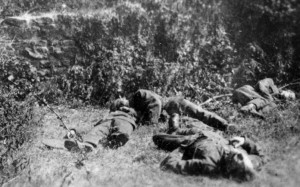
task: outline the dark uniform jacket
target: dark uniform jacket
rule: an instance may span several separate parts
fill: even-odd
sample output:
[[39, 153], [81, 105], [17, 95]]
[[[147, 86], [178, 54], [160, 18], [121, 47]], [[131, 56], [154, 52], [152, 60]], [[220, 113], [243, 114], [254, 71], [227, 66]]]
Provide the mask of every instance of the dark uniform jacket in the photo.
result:
[[135, 109], [138, 113], [140, 118], [140, 121], [149, 122], [153, 124], [157, 124], [161, 113], [162, 107], [162, 101], [161, 96], [160, 96], [153, 92], [148, 90], [140, 89], [135, 93], [131, 99], [130, 104], [131, 107]]
[[233, 91], [232, 101], [235, 103], [239, 103], [243, 106], [253, 103], [255, 105], [257, 110], [261, 110], [267, 106], [270, 106], [269, 109], [273, 108], [276, 106], [273, 102], [273, 94], [277, 94], [279, 93], [278, 89], [271, 78], [267, 78], [260, 81], [253, 87], [249, 85], [246, 85], [239, 88]]
[[[229, 164], [226, 161], [226, 157], [228, 157], [233, 148], [232, 146], [228, 144], [228, 141], [218, 134], [212, 132], [204, 133], [187, 146], [185, 145], [183, 156], [182, 156], [175, 151], [168, 156], [161, 164], [161, 168], [171, 170], [177, 173], [186, 174], [190, 174], [194, 175], [201, 174], [209, 175], [222, 173], [226, 173], [226, 164]], [[260, 149], [250, 140], [246, 138], [243, 146], [238, 149], [248, 154], [250, 159], [253, 164], [255, 169], [259, 169], [263, 162], [263, 156]]]
[[104, 119], [99, 122], [94, 126], [96, 126], [104, 122], [112, 120], [117, 119], [123, 120], [128, 122], [135, 128], [137, 127], [136, 123], [137, 115], [135, 111], [131, 109], [130, 110], [126, 112], [124, 111], [119, 111], [119, 110], [109, 113], [109, 115]]
[[106, 139], [117, 137], [119, 137], [116, 135], [124, 135], [126, 137], [120, 140], [116, 139], [112, 139], [117, 145], [118, 146], [124, 145], [129, 139], [129, 138], [133, 131], [137, 128], [136, 121], [136, 112], [132, 109], [128, 108], [126, 111], [122, 111], [118, 110], [113, 112], [110, 112], [108, 116], [101, 120], [96, 124], [95, 124], [94, 128], [90, 130], [87, 134], [83, 135], [83, 140], [95, 146], [96, 146], [101, 142]]
[[265, 79], [259, 81], [255, 87], [257, 92], [263, 97], [270, 101], [273, 101], [273, 97], [272, 94], [278, 94], [279, 92], [278, 88], [277, 87], [274, 83], [273, 79], [269, 78], [265, 78]]

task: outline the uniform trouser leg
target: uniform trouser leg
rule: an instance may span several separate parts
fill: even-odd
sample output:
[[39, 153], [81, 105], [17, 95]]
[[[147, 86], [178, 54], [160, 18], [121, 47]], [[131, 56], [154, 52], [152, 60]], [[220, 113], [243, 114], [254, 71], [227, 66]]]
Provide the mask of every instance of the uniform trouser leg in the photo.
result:
[[258, 99], [255, 99], [249, 102], [250, 103], [254, 104], [255, 105], [257, 110], [262, 111], [263, 113], [267, 112], [265, 113], [269, 112], [276, 107], [276, 104], [273, 102], [269, 100], [257, 98]]
[[200, 129], [196, 127], [192, 127], [190, 128], [181, 128], [176, 131], [176, 134], [179, 135], [189, 135], [202, 134], [202, 133], [201, 129]]
[[277, 105], [273, 102], [271, 102], [260, 110], [264, 113], [268, 113], [273, 110], [273, 109], [277, 107]]
[[261, 108], [262, 106], [263, 108], [264, 102], [265, 104], [264, 99], [259, 98], [252, 100], [246, 104], [247, 105], [241, 107], [240, 110], [245, 113], [249, 113], [253, 115], [261, 118], [264, 119], [264, 117], [261, 112], [259, 112]]
[[188, 145], [192, 140], [193, 142], [193, 136], [178, 135], [160, 134], [156, 134], [158, 135], [154, 135], [153, 138], [154, 143], [160, 148], [164, 150], [171, 151], [172, 151], [181, 146], [182, 145]]
[[115, 147], [115, 148], [123, 145], [126, 144], [129, 139], [129, 138], [132, 133], [134, 129], [133, 125], [129, 122], [121, 119], [115, 119], [112, 123], [112, 127], [111, 133], [109, 136], [109, 140], [113, 141], [111, 146]]
[[194, 105], [193, 105], [186, 108], [186, 112], [189, 116], [197, 119], [210, 126], [218, 129], [224, 131], [222, 130], [226, 130], [228, 123], [225, 119], [212, 112], [206, 110], [198, 106]]
[[[264, 118], [262, 114], [263, 113], [265, 113], [269, 112], [276, 107], [276, 104], [271, 101], [264, 99], [260, 98], [256, 98], [256, 99], [251, 100], [247, 105], [242, 107], [241, 110], [244, 111], [245, 111], [249, 110], [249, 112], [255, 115], [257, 115], [263, 118]], [[250, 111], [249, 108], [249, 107], [252, 103], [255, 107], [255, 109], [252, 109], [250, 106]]]
[[97, 146], [102, 140], [107, 139], [107, 140], [112, 142], [112, 146], [117, 147], [121, 145], [124, 145], [129, 139], [129, 137], [132, 133], [134, 129], [132, 124], [124, 120], [120, 119], [113, 119], [100, 124], [94, 127], [90, 132], [83, 136], [84, 141], [94, 145], [95, 146]]
[[257, 112], [258, 111], [262, 109], [271, 103], [269, 102], [271, 101], [261, 98], [258, 98], [254, 99], [247, 103], [250, 104], [254, 104], [256, 108]]
[[112, 120], [108, 120], [110, 121], [106, 121], [97, 125], [86, 134], [82, 136], [84, 141], [94, 145], [95, 146], [97, 146], [101, 140], [105, 139], [109, 135], [111, 127]]

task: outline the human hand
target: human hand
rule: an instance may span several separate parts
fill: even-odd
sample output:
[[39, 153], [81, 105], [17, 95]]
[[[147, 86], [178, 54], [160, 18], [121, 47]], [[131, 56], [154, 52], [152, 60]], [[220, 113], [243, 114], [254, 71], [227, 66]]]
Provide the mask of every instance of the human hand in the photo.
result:
[[245, 138], [244, 137], [240, 137], [236, 136], [237, 137], [234, 137], [229, 140], [229, 144], [236, 148], [242, 146], [245, 142]]
[[125, 112], [129, 112], [131, 110], [127, 107], [125, 106], [121, 106], [123, 107], [120, 107], [120, 110]]

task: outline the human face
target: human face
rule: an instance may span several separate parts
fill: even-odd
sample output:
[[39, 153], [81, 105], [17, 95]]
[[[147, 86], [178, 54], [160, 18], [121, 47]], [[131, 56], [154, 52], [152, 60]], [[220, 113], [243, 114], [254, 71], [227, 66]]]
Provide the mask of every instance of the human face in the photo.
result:
[[243, 152], [238, 149], [233, 149], [230, 154], [229, 158], [227, 161], [227, 171], [230, 175], [232, 177], [241, 180], [248, 180], [252, 179], [255, 173], [253, 168], [254, 168], [252, 163], [250, 159], [247, 154], [248, 153]]
[[295, 93], [293, 91], [289, 90], [284, 90], [280, 92], [281, 99], [282, 98], [286, 100], [295, 100], [296, 98]]

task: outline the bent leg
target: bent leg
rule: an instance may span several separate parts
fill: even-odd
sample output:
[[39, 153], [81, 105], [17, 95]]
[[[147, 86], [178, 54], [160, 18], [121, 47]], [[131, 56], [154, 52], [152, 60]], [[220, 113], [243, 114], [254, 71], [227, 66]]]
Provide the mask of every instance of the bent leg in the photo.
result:
[[262, 109], [271, 103], [271, 102], [265, 99], [261, 98], [257, 98], [252, 100], [247, 104], [254, 104], [256, 108], [257, 112], [258, 111]]
[[90, 143], [91, 144], [95, 147], [98, 146], [99, 142], [103, 141], [103, 139], [107, 138], [108, 134], [109, 136], [112, 121], [110, 120], [99, 124], [92, 129], [86, 134], [82, 136], [84, 142]]
[[262, 113], [268, 113], [273, 110], [273, 109], [277, 107], [277, 106], [274, 102], [270, 102], [270, 103], [261, 109]]
[[186, 101], [185, 113], [191, 117], [195, 118], [210, 126], [218, 129], [223, 131], [224, 129], [225, 131], [228, 126], [228, 122], [225, 119], [214, 113], [206, 110], [200, 107], [195, 104], [188, 101]]
[[120, 119], [114, 119], [113, 123], [112, 124], [112, 131], [108, 138], [110, 142], [110, 146], [114, 148], [117, 148], [126, 144], [128, 140], [134, 129], [133, 125], [127, 121]]
[[257, 110], [255, 105], [251, 103], [248, 104], [240, 108], [240, 110], [244, 113], [249, 113], [260, 118], [264, 119], [264, 116], [259, 112]]
[[249, 85], [245, 85], [233, 91], [232, 99], [233, 103], [240, 103], [242, 106], [245, 105], [249, 102], [255, 98], [261, 98], [263, 97], [258, 94], [253, 87]]
[[265, 78], [265, 79], [259, 81], [256, 86], [256, 90], [265, 98], [270, 101], [273, 101], [273, 98], [271, 94], [275, 93], [275, 94], [279, 93], [277, 86], [275, 85], [273, 79], [269, 78]]

